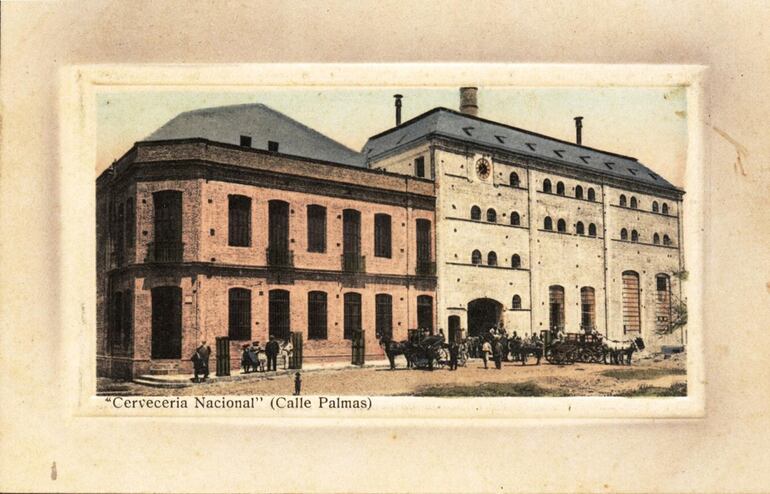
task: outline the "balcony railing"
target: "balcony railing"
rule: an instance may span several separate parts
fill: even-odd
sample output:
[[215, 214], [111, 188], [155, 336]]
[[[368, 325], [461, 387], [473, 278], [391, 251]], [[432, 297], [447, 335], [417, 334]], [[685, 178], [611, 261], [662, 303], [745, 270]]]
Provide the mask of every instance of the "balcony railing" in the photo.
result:
[[366, 273], [365, 256], [355, 253], [351, 254], [344, 254], [341, 256], [342, 262], [342, 270], [346, 272], [361, 273]]
[[270, 247], [266, 249], [266, 257], [268, 266], [277, 267], [293, 267], [294, 264], [293, 259], [293, 251], [281, 248]]
[[416, 275], [428, 276], [432, 276], [436, 275], [436, 261], [417, 260], [416, 271]]
[[149, 242], [148, 246], [146, 262], [181, 262], [183, 258], [184, 243], [180, 242]]

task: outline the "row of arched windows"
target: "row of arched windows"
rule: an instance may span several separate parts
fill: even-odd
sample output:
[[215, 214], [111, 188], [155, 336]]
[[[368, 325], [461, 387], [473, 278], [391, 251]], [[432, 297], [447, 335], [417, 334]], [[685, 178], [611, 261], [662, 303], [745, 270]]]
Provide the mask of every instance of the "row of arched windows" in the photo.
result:
[[[663, 245], [668, 246], [672, 245], [672, 242], [670, 237], [666, 234], [665, 233], [662, 237], [662, 243]], [[661, 238], [660, 234], [656, 232], [653, 236], [653, 244], [657, 245], [661, 245]]]
[[[653, 245], [660, 245], [662, 239], [662, 244], [666, 246], [672, 245], [672, 241], [668, 234], [664, 234], [661, 239], [660, 233], [654, 233], [653, 238]], [[639, 242], [640, 238], [639, 234], [637, 230], [633, 229], [630, 233], [630, 241], [635, 242]], [[629, 233], [627, 229], [623, 228], [620, 233], [621, 240], [629, 240]]]
[[[629, 207], [632, 209], [638, 209], [639, 205], [639, 202], [635, 196], [631, 196], [628, 199], [625, 194], [621, 194], [619, 198], [619, 205], [622, 207]], [[653, 201], [651, 208], [652, 212], [665, 214], [665, 215], [669, 214], [669, 208], [668, 204], [664, 202], [659, 205], [658, 201]]]
[[[586, 228], [583, 222], [578, 221], [575, 226], [575, 233], [578, 235], [586, 235]], [[563, 219], [559, 219], [557, 222], [557, 231], [561, 233], [566, 233], [566, 221]], [[549, 231], [553, 231], [553, 220], [549, 217], [544, 218], [544, 229]], [[593, 223], [588, 224], [588, 236], [596, 237], [597, 233], [597, 226]]]
[[[498, 260], [496, 252], [490, 251], [487, 255], [487, 266], [498, 266]], [[482, 254], [479, 250], [475, 250], [472, 252], [471, 263], [474, 265], [482, 265]], [[521, 257], [517, 254], [513, 254], [511, 258], [511, 268], [521, 268]]]
[[[589, 187], [584, 197], [584, 188], [580, 185], [575, 186], [575, 198], [580, 199], [586, 199], [590, 201], [596, 201], [596, 194], [594, 189]], [[553, 187], [551, 182], [548, 178], [543, 181], [543, 192], [548, 193], [553, 193]], [[556, 194], [558, 195], [565, 196], [565, 184], [559, 180], [556, 185]]]
[[[497, 223], [497, 211], [493, 208], [489, 208], [486, 212], [486, 222]], [[471, 220], [481, 221], [482, 212], [481, 208], [475, 205], [471, 209]], [[516, 226], [520, 226], [521, 219], [519, 213], [515, 211], [512, 211], [510, 217], [510, 221], [511, 225]]]

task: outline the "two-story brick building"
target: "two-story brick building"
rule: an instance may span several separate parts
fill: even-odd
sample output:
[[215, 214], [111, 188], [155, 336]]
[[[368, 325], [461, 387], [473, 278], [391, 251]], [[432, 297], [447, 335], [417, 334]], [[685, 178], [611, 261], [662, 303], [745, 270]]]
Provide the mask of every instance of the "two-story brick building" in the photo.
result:
[[129, 377], [154, 372], [191, 372], [189, 357], [202, 339], [212, 344], [216, 336], [229, 336], [232, 366], [239, 367], [239, 345], [256, 340], [264, 342], [271, 336], [286, 340], [291, 330], [303, 332], [305, 359], [351, 359], [351, 337], [356, 330], [365, 329], [367, 354], [379, 354], [376, 336], [388, 334], [397, 339], [407, 338], [407, 328], [434, 327], [435, 266], [433, 257], [434, 187], [430, 180], [370, 170], [360, 165], [358, 154], [262, 105], [244, 105], [184, 113], [130, 150], [97, 179], [98, 362], [100, 375]]

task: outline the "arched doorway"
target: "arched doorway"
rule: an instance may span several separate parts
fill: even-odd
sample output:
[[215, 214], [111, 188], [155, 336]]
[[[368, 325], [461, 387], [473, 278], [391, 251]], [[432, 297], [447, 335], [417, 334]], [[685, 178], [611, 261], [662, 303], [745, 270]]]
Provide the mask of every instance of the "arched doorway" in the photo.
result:
[[471, 301], [468, 305], [468, 332], [469, 336], [479, 336], [483, 334], [493, 327], [497, 327], [501, 319], [503, 307], [501, 303], [489, 298], [482, 298]]
[[456, 315], [453, 315], [448, 317], [448, 337], [450, 343], [454, 342], [460, 339], [461, 323], [460, 317]]

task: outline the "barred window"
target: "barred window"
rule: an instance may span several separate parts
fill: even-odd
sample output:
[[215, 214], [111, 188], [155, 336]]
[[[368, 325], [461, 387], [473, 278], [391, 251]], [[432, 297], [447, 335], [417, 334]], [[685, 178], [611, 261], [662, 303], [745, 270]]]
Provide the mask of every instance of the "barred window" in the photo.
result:
[[627, 204], [627, 199], [625, 195], [621, 194], [619, 200], [619, 205], [623, 207], [625, 207]]
[[354, 333], [362, 329], [361, 298], [361, 294], [350, 292], [344, 294], [344, 339], [352, 340]]
[[492, 251], [488, 252], [487, 263], [490, 266], [497, 266], [497, 257], [496, 252]]
[[512, 303], [511, 308], [514, 310], [520, 310], [521, 308], [521, 297], [518, 295], [514, 295], [512, 299]]
[[581, 329], [588, 330], [595, 328], [595, 291], [593, 287], [582, 287], [580, 291], [581, 301]]
[[639, 240], [639, 235], [637, 231], [636, 230], [632, 230], [631, 234], [631, 238], [632, 242], [638, 242]]
[[251, 243], [251, 198], [239, 195], [228, 195], [229, 216], [228, 229], [228, 245], [233, 246], [249, 247]]
[[431, 243], [432, 239], [431, 230], [431, 221], [426, 219], [416, 219], [416, 237], [417, 261], [430, 262], [432, 258], [432, 247]]
[[559, 181], [557, 184], [557, 186], [556, 193], [559, 195], [565, 195], [565, 186], [563, 182]]
[[288, 340], [291, 332], [290, 292], [286, 290], [275, 289], [268, 292], [268, 323], [269, 327], [268, 331], [269, 335], [281, 340]]
[[377, 294], [375, 298], [376, 322], [376, 334], [377, 338], [384, 338], [392, 339], [392, 296], [388, 294]]
[[577, 222], [576, 227], [576, 233], [579, 235], [584, 235], [585, 231], [584, 230], [584, 224], [581, 222]]
[[547, 193], [551, 193], [552, 191], [552, 185], [550, 180], [549, 179], [545, 179], [543, 182], [543, 192]]
[[596, 200], [596, 196], [595, 191], [593, 188], [589, 188], [587, 193], [587, 197], [589, 201], [594, 201]]
[[496, 210], [490, 207], [487, 211], [487, 221], [490, 222], [496, 222], [496, 218], [497, 218], [496, 214]]
[[377, 257], [391, 258], [391, 216], [386, 214], [375, 214], [374, 219], [374, 233], [375, 237], [374, 242], [374, 255]]
[[659, 213], [659, 205], [657, 201], [653, 201], [652, 204], [652, 211], [657, 213], [658, 211]]
[[231, 288], [229, 291], [229, 316], [228, 335], [231, 341], [247, 341], [251, 339], [251, 290], [242, 288]]
[[433, 297], [426, 295], [417, 296], [417, 308], [418, 328], [426, 328], [432, 335], [433, 331]]
[[669, 214], [669, 207], [667, 203], [663, 203], [662, 206], [662, 213], [665, 214]]
[[472, 264], [476, 265], [480, 265], [481, 263], [482, 256], [480, 251], [475, 249], [472, 253]]
[[597, 229], [595, 224], [591, 223], [589, 226], [588, 231], [589, 236], [595, 237], [597, 234]]
[[558, 232], [562, 232], [562, 233], [566, 232], [566, 223], [564, 219], [559, 219], [557, 223], [557, 228]]
[[582, 186], [578, 185], [577, 185], [575, 189], [575, 197], [579, 199], [583, 199], [583, 190]]
[[471, 219], [474, 220], [480, 220], [481, 218], [481, 209], [477, 206], [473, 205], [471, 209]]
[[415, 159], [415, 173], [417, 177], [425, 177], [425, 162], [424, 157], [419, 157]]
[[621, 240], [628, 240], [628, 233], [627, 229], [623, 228], [620, 233]]
[[515, 226], [519, 226], [520, 224], [520, 217], [519, 213], [514, 211], [515, 212], [512, 212], [510, 217], [511, 225]]
[[327, 339], [327, 293], [320, 291], [311, 291], [308, 295], [308, 339]]
[[630, 201], [630, 207], [634, 209], [636, 209], [638, 206], [638, 202], [635, 196], [631, 196]]
[[544, 220], [544, 229], [549, 231], [553, 229], [552, 219], [550, 217], [546, 217]]
[[319, 205], [309, 205], [307, 208], [307, 232], [308, 252], [317, 252], [322, 253], [326, 251], [326, 208]]
[[519, 255], [518, 254], [514, 254], [511, 259], [511, 262], [512, 268], [520, 268], [521, 266], [521, 259]]

